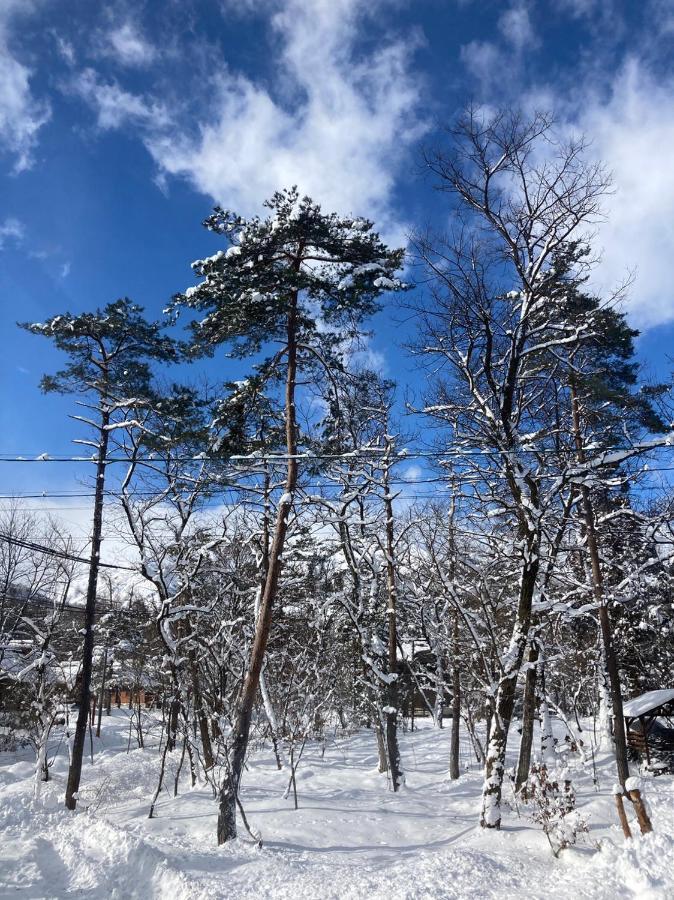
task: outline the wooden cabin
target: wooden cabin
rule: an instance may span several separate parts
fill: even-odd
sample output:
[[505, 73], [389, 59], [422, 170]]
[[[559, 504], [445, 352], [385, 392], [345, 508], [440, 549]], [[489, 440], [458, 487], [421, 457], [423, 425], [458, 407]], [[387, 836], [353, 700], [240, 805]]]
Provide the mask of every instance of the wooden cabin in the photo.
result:
[[657, 774], [669, 771], [674, 773], [674, 688], [650, 691], [640, 696], [633, 698], [625, 703], [623, 709], [625, 720], [627, 744], [634, 757], [646, 760], [647, 767]]
[[118, 684], [120, 685], [113, 685], [106, 690], [110, 692], [110, 704], [119, 707], [128, 707], [161, 708], [162, 699], [160, 694], [143, 687], [137, 688], [133, 688], [128, 685]]
[[162, 699], [161, 694], [143, 687], [132, 687], [128, 684], [114, 683], [105, 687], [105, 705], [109, 707], [115, 705], [118, 709], [124, 705], [130, 709], [140, 706], [149, 709], [161, 709]]
[[[418, 717], [427, 717], [431, 715], [429, 707], [434, 708], [436, 700], [436, 691], [432, 682], [435, 659], [430, 650], [421, 642], [411, 641], [409, 655], [398, 656], [398, 680], [399, 702], [404, 716], [413, 720]], [[452, 699], [449, 685], [445, 683], [442, 707], [442, 718], [451, 718], [452, 709], [451, 707]], [[451, 677], [451, 673], [445, 672], [447, 680]], [[415, 643], [420, 644], [420, 649], [415, 649]], [[416, 679], [412, 670], [416, 672]]]

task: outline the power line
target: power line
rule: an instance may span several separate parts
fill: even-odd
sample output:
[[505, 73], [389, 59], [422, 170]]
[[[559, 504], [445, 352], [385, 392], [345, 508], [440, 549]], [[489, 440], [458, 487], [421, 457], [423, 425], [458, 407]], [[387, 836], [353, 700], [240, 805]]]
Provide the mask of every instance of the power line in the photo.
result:
[[[22, 493], [0, 494], [0, 500], [29, 499], [93, 499], [96, 495], [92, 492], [57, 492], [43, 491], [39, 493]], [[410, 485], [447, 484], [450, 477], [441, 475], [432, 478], [418, 479], [390, 479], [388, 484], [404, 487]], [[506, 476], [496, 472], [489, 472], [480, 477], [476, 475], [458, 476], [457, 486], [466, 485], [477, 485], [497, 479], [505, 480]], [[254, 490], [259, 491], [259, 487], [248, 486], [244, 484], [237, 485], [213, 486], [203, 490], [206, 496]], [[622, 479], [633, 478], [654, 473], [674, 471], [674, 466], [648, 466], [637, 471], [620, 475]], [[306, 483], [300, 485], [300, 490], [319, 489], [344, 490], [344, 485], [337, 482]], [[132, 491], [131, 497], [156, 497], [156, 491]], [[531, 477], [538, 479], [556, 479], [558, 474], [531, 473]], [[88, 507], [71, 507], [54, 507], [66, 511], [70, 509], [87, 509]], [[112, 490], [106, 493], [108, 498], [117, 498], [117, 494]], [[444, 492], [438, 491], [426, 496]], [[283, 485], [279, 485], [276, 489], [280, 490]], [[656, 485], [649, 489], [657, 489]]]
[[[39, 493], [27, 494], [17, 493], [0, 495], [0, 500], [17, 499], [26, 499], [57, 498], [61, 499], [78, 498], [92, 498], [96, 495], [92, 492], [51, 492], [43, 491]], [[388, 484], [406, 485], [446, 483], [446, 478], [438, 476], [433, 478], [411, 480], [407, 479], [390, 479]], [[216, 486], [206, 489], [204, 493], [224, 493], [228, 491], [242, 491], [252, 489], [246, 485], [236, 484], [238, 485]], [[341, 487], [339, 484], [321, 483], [303, 484], [302, 488]], [[148, 497], [155, 496], [157, 492], [149, 491], [131, 491], [132, 497]], [[113, 490], [107, 492], [107, 496], [117, 496]]]
[[[302, 453], [291, 455], [279, 453], [218, 456], [210, 457], [205, 454], [169, 457], [158, 454], [144, 457], [137, 457], [134, 461], [138, 463], [178, 462], [202, 462], [246, 464], [269, 462], [286, 462], [290, 459], [307, 462], [314, 460], [339, 460], [383, 458], [386, 449], [373, 447], [339, 453]], [[390, 461], [400, 463], [408, 459], [423, 458], [437, 459], [500, 456], [505, 450], [473, 448], [468, 449], [450, 448], [443, 450], [404, 449], [389, 456]], [[15, 456], [0, 451], [0, 462], [15, 463], [97, 463], [97, 456], [72, 456], [44, 453], [33, 456]], [[651, 452], [665, 449], [672, 450], [672, 444], [661, 444], [653, 446], [621, 445], [603, 447], [599, 451], [602, 455], [622, 451]], [[513, 448], [513, 452], [537, 454], [567, 454], [573, 457], [576, 451], [571, 448], [565, 448], [520, 446]], [[130, 458], [110, 456], [106, 460], [106, 464], [121, 463], [130, 464]]]
[[[0, 532], [0, 540], [19, 547], [52, 556], [59, 559], [91, 565], [91, 559], [84, 558], [73, 554], [40, 544], [15, 538]], [[98, 562], [99, 567], [136, 572], [136, 568], [101, 562]]]
[[[52, 609], [57, 611], [68, 610], [84, 614], [87, 606], [67, 601], [54, 600], [44, 595], [28, 597], [6, 593], [2, 593], [0, 599], [4, 600], [8, 600], [18, 604], [22, 604], [27, 607], [36, 606]], [[128, 606], [116, 605], [113, 601], [105, 600], [97, 597], [96, 602], [96, 607], [97, 611], [123, 612], [130, 608]]]

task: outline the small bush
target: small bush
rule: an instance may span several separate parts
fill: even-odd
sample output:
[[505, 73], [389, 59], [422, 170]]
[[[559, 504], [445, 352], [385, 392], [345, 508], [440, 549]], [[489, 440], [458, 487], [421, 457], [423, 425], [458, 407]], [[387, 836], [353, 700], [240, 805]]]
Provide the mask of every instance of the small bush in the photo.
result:
[[566, 769], [558, 766], [551, 776], [544, 764], [536, 762], [532, 766], [523, 797], [531, 809], [531, 819], [541, 827], [548, 840], [553, 853], [557, 857], [561, 851], [576, 843], [579, 834], [588, 832], [587, 824], [576, 809], [576, 798], [572, 783]]

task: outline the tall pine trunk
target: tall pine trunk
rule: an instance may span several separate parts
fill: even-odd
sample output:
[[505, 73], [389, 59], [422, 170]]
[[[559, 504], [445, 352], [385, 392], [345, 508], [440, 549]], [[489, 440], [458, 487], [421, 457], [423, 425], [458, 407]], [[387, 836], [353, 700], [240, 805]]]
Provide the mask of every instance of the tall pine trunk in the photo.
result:
[[93, 662], [94, 636], [94, 628], [96, 613], [96, 598], [102, 536], [102, 524], [106, 463], [109, 433], [107, 427], [110, 421], [110, 414], [104, 405], [101, 415], [100, 436], [98, 446], [91, 551], [85, 610], [84, 634], [80, 691], [78, 702], [78, 712], [65, 796], [65, 806], [71, 810], [75, 810], [80, 782], [83, 757], [89, 713]]
[[240, 783], [248, 742], [253, 710], [271, 626], [273, 604], [276, 597], [282, 565], [282, 556], [288, 529], [288, 519], [292, 506], [298, 476], [295, 396], [297, 372], [297, 310], [298, 296], [296, 292], [291, 296], [287, 325], [287, 361], [285, 395], [285, 420], [287, 459], [285, 491], [280, 501], [269, 556], [269, 560], [264, 589], [262, 594], [248, 669], [245, 678], [232, 731], [227, 770], [220, 792], [217, 831], [217, 844], [222, 844], [237, 837], [236, 808]]
[[[260, 572], [260, 584], [256, 599], [255, 612], [256, 620], [259, 613], [260, 605], [264, 591], [269, 564], [270, 542], [270, 500], [271, 478], [267, 464], [265, 462], [263, 495], [264, 499], [264, 511], [262, 533], [262, 556]], [[284, 765], [283, 752], [279, 742], [279, 728], [277, 719], [268, 689], [264, 665], [260, 673], [260, 691], [265, 712], [269, 727], [270, 737], [278, 771], [282, 770]]]
[[[591, 562], [593, 593], [597, 605], [604, 659], [610, 687], [613, 716], [613, 733], [618, 779], [623, 788], [629, 774], [623, 704], [618, 665], [613, 645], [610, 617], [604, 594], [603, 577], [595, 525], [595, 519], [592, 499], [588, 486], [583, 483], [580, 487], [585, 526], [587, 551]], [[579, 399], [574, 377], [570, 377], [570, 385], [572, 412], [572, 423], [578, 458], [581, 463], [586, 459], [581, 427]]]

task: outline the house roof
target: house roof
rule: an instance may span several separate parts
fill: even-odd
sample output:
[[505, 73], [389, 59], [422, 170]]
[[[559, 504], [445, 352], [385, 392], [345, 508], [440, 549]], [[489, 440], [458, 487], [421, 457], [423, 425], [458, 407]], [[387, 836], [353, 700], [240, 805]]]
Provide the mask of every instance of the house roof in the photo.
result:
[[652, 711], [666, 703], [674, 700], [674, 688], [650, 691], [640, 696], [633, 698], [623, 705], [623, 713], [625, 717], [632, 718], [638, 717]]

